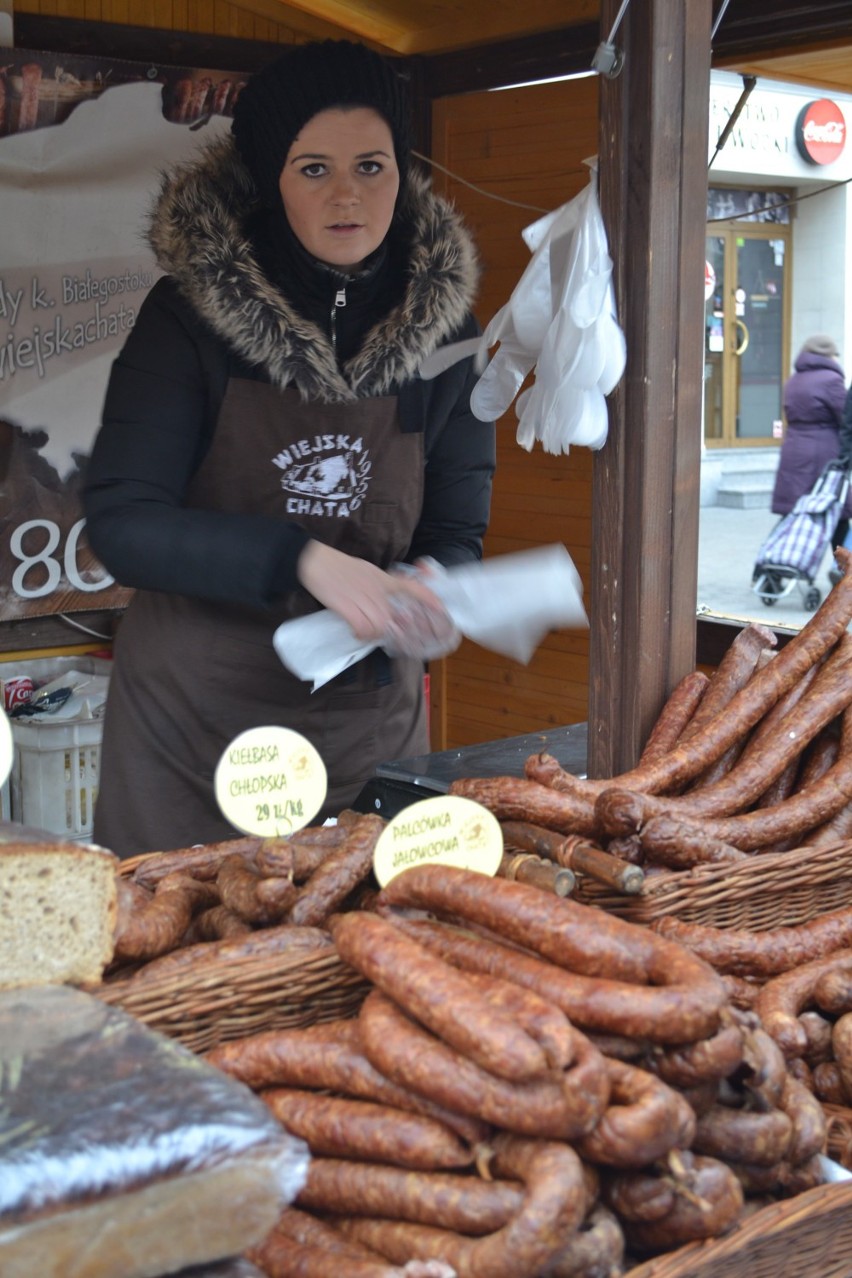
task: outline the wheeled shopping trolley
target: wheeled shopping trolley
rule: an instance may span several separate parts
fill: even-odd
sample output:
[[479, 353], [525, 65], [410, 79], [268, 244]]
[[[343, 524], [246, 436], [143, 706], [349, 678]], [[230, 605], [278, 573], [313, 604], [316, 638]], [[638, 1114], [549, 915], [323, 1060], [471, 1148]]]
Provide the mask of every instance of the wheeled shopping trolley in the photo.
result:
[[766, 606], [771, 606], [791, 593], [797, 585], [802, 592], [804, 610], [814, 611], [821, 603], [821, 593], [814, 582], [843, 510], [849, 486], [849, 470], [845, 463], [835, 460], [828, 462], [810, 492], [800, 497], [790, 512], [778, 521], [760, 548], [753, 571], [752, 589]]

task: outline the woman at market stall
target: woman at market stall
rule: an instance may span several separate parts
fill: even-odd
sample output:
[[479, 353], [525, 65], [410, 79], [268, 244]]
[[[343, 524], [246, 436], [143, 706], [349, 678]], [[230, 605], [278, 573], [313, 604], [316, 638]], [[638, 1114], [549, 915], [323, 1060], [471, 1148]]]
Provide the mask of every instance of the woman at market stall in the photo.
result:
[[[437, 347], [478, 333], [472, 310], [478, 276], [474, 244], [459, 218], [411, 166], [407, 84], [388, 60], [349, 40], [294, 46], [250, 79], [236, 105], [231, 136], [207, 145], [198, 158], [166, 175], [149, 224], [148, 239], [163, 270], [111, 372], [101, 426], [88, 467], [83, 499], [90, 544], [115, 579], [136, 591], [119, 627], [106, 716], [94, 838], [121, 855], [231, 837], [235, 830], [217, 809], [213, 772], [224, 747], [245, 728], [275, 723], [297, 729], [316, 746], [330, 775], [325, 814], [350, 805], [379, 762], [427, 751], [422, 657], [452, 650], [459, 636], [428, 582], [434, 567], [478, 559], [488, 518], [495, 449], [493, 426], [474, 419], [468, 402], [476, 374], [468, 360], [430, 381], [419, 380], [418, 365]], [[376, 650], [316, 692], [288, 672], [273, 651], [272, 636], [280, 622], [321, 607], [332, 609], [365, 641], [386, 641]]]
[[[783, 404], [786, 426], [771, 501], [771, 512], [780, 515], [788, 515], [800, 498], [811, 490], [828, 462], [836, 459], [848, 464], [849, 460], [842, 434], [846, 390], [843, 370], [838, 361], [840, 352], [833, 338], [826, 334], [816, 334], [806, 339], [796, 358], [793, 373], [783, 387]], [[852, 494], [846, 500], [831, 538], [832, 551], [844, 542], [852, 512]], [[834, 583], [839, 579], [839, 570], [832, 568], [829, 573]]]

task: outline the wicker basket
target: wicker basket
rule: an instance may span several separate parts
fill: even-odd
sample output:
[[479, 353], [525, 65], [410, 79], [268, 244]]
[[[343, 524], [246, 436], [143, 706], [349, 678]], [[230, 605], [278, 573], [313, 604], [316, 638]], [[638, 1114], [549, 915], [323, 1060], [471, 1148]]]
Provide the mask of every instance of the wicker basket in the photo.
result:
[[727, 1237], [688, 1245], [627, 1270], [627, 1278], [848, 1278], [852, 1272], [852, 1185], [851, 1181], [821, 1186], [756, 1211]]
[[177, 1039], [196, 1052], [205, 1052], [220, 1043], [269, 1029], [293, 1028], [355, 1015], [370, 987], [360, 974], [342, 962], [335, 950], [328, 948], [314, 951], [239, 959], [140, 982], [136, 989], [132, 981], [107, 983], [90, 991], [105, 1001], [120, 1007], [150, 1027]]
[[724, 927], [764, 930], [806, 922], [819, 915], [847, 906], [852, 898], [852, 841], [828, 847], [795, 849], [784, 853], [755, 855], [747, 860], [726, 865], [706, 866], [687, 871], [664, 871], [648, 877], [640, 893], [629, 896], [612, 891], [585, 876], [578, 877], [575, 899], [604, 909], [636, 923], [648, 924], [669, 914], [685, 921]]
[[828, 1127], [826, 1150], [828, 1156], [848, 1170], [852, 1172], [852, 1109], [822, 1101], [822, 1106], [826, 1116]]
[[[89, 991], [106, 1002], [120, 1007], [150, 1027], [177, 1039], [195, 1052], [206, 1052], [218, 1044], [269, 1029], [293, 1028], [355, 1015], [370, 988], [368, 980], [341, 960], [334, 947], [241, 958], [151, 977], [137, 984], [130, 980], [109, 981]], [[118, 873], [129, 877], [138, 865], [158, 853], [123, 860]]]

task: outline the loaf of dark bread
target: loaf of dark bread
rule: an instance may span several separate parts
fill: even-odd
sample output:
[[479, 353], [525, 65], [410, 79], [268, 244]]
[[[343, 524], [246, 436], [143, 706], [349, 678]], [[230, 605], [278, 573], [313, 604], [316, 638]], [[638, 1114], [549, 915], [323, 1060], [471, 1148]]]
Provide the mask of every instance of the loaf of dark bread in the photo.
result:
[[81, 991], [63, 985], [0, 992], [0, 1274], [8, 1278], [152, 1278], [234, 1257], [263, 1240], [304, 1183], [308, 1148], [287, 1134], [258, 1096], [176, 1042], [148, 1029], [134, 1018]]

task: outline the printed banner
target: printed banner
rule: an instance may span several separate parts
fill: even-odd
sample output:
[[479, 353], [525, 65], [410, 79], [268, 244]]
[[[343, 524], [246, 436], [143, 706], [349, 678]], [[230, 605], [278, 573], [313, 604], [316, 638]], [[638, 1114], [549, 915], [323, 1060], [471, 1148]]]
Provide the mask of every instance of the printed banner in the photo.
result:
[[3, 210], [0, 244], [0, 620], [123, 606], [131, 594], [111, 579], [87, 547], [79, 494], [85, 463], [97, 431], [110, 366], [132, 326], [142, 300], [160, 273], [144, 238], [146, 216], [164, 168], [191, 157], [198, 147], [229, 130], [233, 104], [243, 82], [238, 75], [183, 68], [159, 69], [124, 61], [72, 58], [17, 49], [0, 49], [0, 182]]

